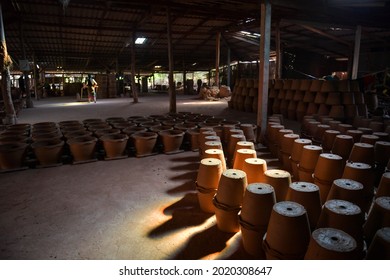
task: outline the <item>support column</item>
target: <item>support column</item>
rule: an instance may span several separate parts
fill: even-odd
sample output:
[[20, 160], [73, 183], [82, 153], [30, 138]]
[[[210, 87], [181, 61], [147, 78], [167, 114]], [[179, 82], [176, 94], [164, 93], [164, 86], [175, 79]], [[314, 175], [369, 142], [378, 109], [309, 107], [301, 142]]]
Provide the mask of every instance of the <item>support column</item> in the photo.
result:
[[231, 61], [231, 51], [230, 47], [228, 47], [227, 62], [227, 85], [230, 89], [231, 87], [231, 65], [230, 67]]
[[170, 9], [168, 6], [167, 11], [167, 28], [168, 46], [168, 50], [169, 70], [169, 97], [170, 101], [169, 106], [169, 112], [172, 113], [176, 113], [176, 95], [174, 82], [173, 67], [174, 69], [173, 50], [172, 43], [172, 39], [171, 20]]
[[359, 24], [356, 29], [355, 38], [354, 51], [353, 56], [352, 69], [351, 78], [352, 80], [357, 79], [358, 68], [359, 64], [360, 47], [361, 39], [361, 27]]
[[280, 30], [280, 20], [278, 20], [276, 24], [276, 28], [275, 32], [276, 36], [275, 38], [276, 48], [276, 73], [275, 78], [277, 79], [281, 79], [282, 77], [282, 73], [281, 69], [282, 63], [281, 59], [282, 59], [281, 53], [281, 49]]
[[136, 84], [135, 78], [136, 76], [135, 57], [135, 32], [132, 33], [132, 38], [130, 46], [131, 46], [131, 85], [133, 97], [133, 103], [138, 103], [138, 88]]
[[267, 113], [268, 105], [268, 95], [269, 73], [270, 42], [271, 28], [271, 5], [269, 0], [265, 0], [265, 1], [261, 3], [261, 21], [260, 32], [261, 36], [260, 43], [260, 53], [259, 57], [260, 61], [258, 95], [259, 95], [258, 102], [257, 127], [257, 131], [261, 133], [258, 138], [259, 141], [264, 143], [265, 137], [267, 119], [268, 111]]
[[222, 33], [218, 32], [216, 38], [216, 59], [215, 66], [216, 70], [215, 79], [215, 84], [218, 88], [220, 84], [219, 79], [219, 73], [220, 55], [220, 42], [221, 34]]
[[36, 57], [34, 52], [33, 57], [33, 71], [34, 87], [34, 91], [35, 99], [37, 100], [39, 99], [39, 95], [37, 85], [39, 81], [39, 78], [37, 72], [37, 70]]

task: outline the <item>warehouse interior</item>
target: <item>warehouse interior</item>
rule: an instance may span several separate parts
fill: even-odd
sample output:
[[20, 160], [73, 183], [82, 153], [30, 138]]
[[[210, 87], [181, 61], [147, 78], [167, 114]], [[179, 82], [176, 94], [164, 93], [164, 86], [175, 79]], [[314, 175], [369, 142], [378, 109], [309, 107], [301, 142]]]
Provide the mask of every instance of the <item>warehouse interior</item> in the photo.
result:
[[[11, 64], [2, 63], [0, 154], [0, 259], [15, 260], [152, 260], [341, 259], [390, 259], [390, 100], [388, 90], [390, 86], [390, 22], [388, 18], [390, 2], [386, 0], [311, 1], [201, 0], [132, 1], [12, 0], [1, 2], [2, 54]], [[239, 139], [254, 150], [251, 156], [263, 160], [269, 172], [254, 183], [264, 184], [253, 192], [264, 199], [268, 186], [272, 186], [273, 200], [265, 224], [257, 225], [242, 220], [249, 176], [241, 189], [239, 209], [217, 201], [219, 186], [205, 190], [197, 181], [212, 176], [198, 177], [207, 157], [200, 137], [212, 130], [209, 137], [225, 154], [227, 169], [242, 170], [234, 167], [239, 153], [230, 144]], [[64, 125], [71, 122], [84, 127], [78, 139], [95, 138], [93, 157], [77, 161]], [[292, 145], [286, 159], [287, 141], [305, 143], [317, 152], [315, 160], [307, 170], [293, 160]], [[43, 164], [35, 149], [38, 139], [49, 145], [61, 143], [61, 150], [55, 163]], [[301, 194], [315, 190], [321, 210], [313, 221], [314, 210], [308, 205], [301, 206], [290, 194], [293, 185]], [[287, 230], [281, 230], [284, 219], [269, 227], [270, 218], [289, 217], [274, 205], [304, 216], [304, 232], [298, 232], [300, 221]], [[135, 147], [136, 126], [158, 137], [150, 153], [142, 154]], [[97, 102], [88, 103], [82, 84], [89, 73], [98, 81]], [[127, 139], [121, 156], [109, 156], [102, 137]], [[325, 203], [334, 189], [348, 189], [351, 183], [357, 189], [350, 201], [339, 194], [336, 204]], [[168, 151], [164, 136], [170, 129], [182, 137], [178, 148]], [[14, 166], [5, 159], [18, 144], [24, 147], [23, 159]], [[315, 168], [320, 159], [339, 158], [336, 170], [326, 167]], [[221, 226], [222, 210], [235, 215], [227, 220], [234, 225]], [[344, 218], [353, 216], [354, 220], [330, 222], [332, 210]], [[289, 186], [280, 187], [271, 180], [280, 177], [285, 173]], [[200, 200], [205, 193], [212, 205], [213, 211], [207, 211]], [[45, 84], [56, 84], [56, 94], [47, 94]], [[366, 148], [364, 156], [352, 154], [353, 149]], [[219, 172], [218, 182], [234, 176]], [[257, 217], [267, 206], [252, 209]], [[28, 91], [22, 91], [20, 77], [24, 78]], [[280, 236], [281, 249], [274, 247], [278, 238], [273, 236]], [[92, 130], [92, 122], [99, 123], [101, 129]], [[42, 131], [53, 124], [56, 132]], [[200, 92], [197, 86], [197, 79], [203, 80]], [[320, 171], [331, 178], [319, 179]], [[41, 130], [42, 140], [33, 131]], [[330, 147], [326, 137], [334, 137]], [[344, 208], [351, 213], [342, 216]], [[283, 239], [283, 232], [291, 235]], [[336, 138], [341, 146], [334, 145]]]

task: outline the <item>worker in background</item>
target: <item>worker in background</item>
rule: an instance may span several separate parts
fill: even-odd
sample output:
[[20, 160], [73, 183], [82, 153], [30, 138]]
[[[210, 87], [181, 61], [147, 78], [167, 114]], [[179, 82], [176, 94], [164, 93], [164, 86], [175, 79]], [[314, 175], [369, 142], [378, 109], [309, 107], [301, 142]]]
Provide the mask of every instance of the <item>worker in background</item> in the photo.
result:
[[89, 104], [93, 100], [94, 103], [96, 103], [96, 90], [98, 86], [96, 81], [95, 80], [90, 73], [88, 76], [85, 83], [87, 87], [88, 93], [88, 100]]

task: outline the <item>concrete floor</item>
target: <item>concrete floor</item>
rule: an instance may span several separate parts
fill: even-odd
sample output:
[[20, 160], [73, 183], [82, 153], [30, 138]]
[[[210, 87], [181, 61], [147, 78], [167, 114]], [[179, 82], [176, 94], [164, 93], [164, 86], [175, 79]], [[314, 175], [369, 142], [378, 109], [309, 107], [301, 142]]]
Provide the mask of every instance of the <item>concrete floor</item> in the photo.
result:
[[[131, 157], [115, 160], [104, 160], [83, 164], [65, 164], [61, 166], [46, 168], [32, 168], [25, 170], [0, 174], [0, 259], [48, 260], [52, 259], [135, 260], [180, 259], [253, 259], [242, 249], [240, 233], [232, 234], [219, 231], [216, 225], [215, 216], [202, 212], [199, 207], [194, 183], [196, 179], [199, 162], [198, 152], [187, 151], [182, 153], [167, 155], [162, 154], [141, 158]], [[168, 94], [163, 94], [140, 96], [140, 103], [134, 105], [131, 98], [122, 98], [99, 100], [96, 104], [77, 101], [70, 97], [52, 98], [34, 101], [34, 108], [21, 110], [18, 123], [33, 123], [45, 121], [82, 120], [89, 118], [127, 117], [137, 115], [164, 114], [168, 112]], [[194, 96], [179, 95], [177, 99], [177, 111], [188, 111], [239, 120], [243, 123], [256, 123], [256, 114], [235, 111], [228, 109], [227, 100], [213, 101], [203, 101]], [[278, 162], [269, 157], [266, 149], [258, 152], [259, 156], [267, 159], [270, 167], [277, 167]]]

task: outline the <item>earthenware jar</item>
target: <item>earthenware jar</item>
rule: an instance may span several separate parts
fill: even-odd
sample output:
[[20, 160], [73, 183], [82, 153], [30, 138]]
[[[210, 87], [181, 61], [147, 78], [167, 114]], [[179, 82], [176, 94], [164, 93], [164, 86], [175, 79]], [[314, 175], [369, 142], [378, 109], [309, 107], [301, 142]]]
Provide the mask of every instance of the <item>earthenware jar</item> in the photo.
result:
[[363, 212], [365, 211], [364, 207], [366, 206], [364, 188], [363, 184], [354, 180], [350, 179], [337, 179], [334, 180], [330, 189], [327, 196], [326, 201], [336, 199], [349, 201], [359, 206]]
[[55, 165], [61, 163], [61, 158], [63, 154], [64, 142], [63, 140], [57, 139], [49, 139], [45, 140], [39, 140], [31, 144], [31, 148], [32, 148], [40, 166], [44, 166]]
[[95, 152], [96, 144], [98, 139], [96, 137], [90, 136], [80, 136], [82, 137], [77, 137], [69, 139], [68, 139], [66, 143], [67, 143], [70, 149], [71, 155], [72, 153], [74, 163], [88, 161], [96, 159]]
[[196, 182], [197, 186], [199, 186], [205, 189], [210, 189], [217, 190], [219, 183], [220, 178], [223, 172], [222, 164], [221, 160], [214, 158], [206, 158], [201, 160], [198, 171], [197, 176]]
[[310, 240], [310, 229], [306, 209], [301, 205], [292, 201], [281, 201], [274, 204], [263, 243], [263, 248], [265, 252], [267, 260], [275, 259], [296, 260], [303, 259]]
[[156, 153], [154, 151], [157, 141], [158, 134], [154, 132], [143, 131], [145, 132], [139, 131], [141, 132], [135, 132], [130, 135], [130, 138], [133, 139], [134, 144], [137, 158], [138, 157], [142, 157], [152, 155]]
[[355, 240], [357, 244], [357, 250], [363, 253], [364, 245], [363, 226], [365, 219], [364, 213], [359, 206], [351, 202], [344, 200], [333, 199], [325, 202], [323, 207], [317, 224], [317, 228], [327, 228], [325, 227], [340, 229], [352, 236]]
[[390, 172], [386, 172], [382, 174], [375, 196], [376, 198], [382, 196], [389, 196], [390, 198]]
[[276, 169], [270, 169], [264, 172], [265, 179], [265, 183], [269, 184], [270, 185], [274, 188], [276, 199], [277, 202], [285, 200], [286, 195], [289, 187], [292, 182], [290, 173], [284, 170]]
[[182, 151], [181, 146], [183, 142], [184, 136], [184, 132], [183, 132], [179, 130], [163, 130], [165, 131], [161, 131], [158, 133], [162, 138], [163, 147], [165, 155], [166, 154], [170, 154], [175, 153]]
[[299, 176], [298, 167], [303, 148], [305, 145], [309, 145], [312, 144], [312, 140], [303, 138], [298, 139], [294, 140], [293, 146], [290, 158], [292, 171], [293, 177], [295, 181], [298, 181], [299, 180]]
[[5, 170], [10, 170], [22, 168], [24, 163], [27, 147], [28, 149], [28, 144], [26, 143], [20, 142], [17, 142], [13, 143], [9, 143], [1, 144], [0, 147], [0, 169]]
[[352, 149], [348, 158], [348, 161], [353, 162], [360, 162], [368, 164], [372, 166], [375, 164], [375, 153], [374, 146], [370, 144], [364, 143], [354, 143]]
[[243, 168], [244, 163], [245, 159], [252, 158], [257, 158], [257, 155], [255, 150], [251, 149], [240, 149], [236, 151], [234, 158], [233, 169], [237, 169], [242, 170]]
[[246, 124], [240, 124], [239, 127], [243, 132], [247, 141], [256, 142], [256, 128], [257, 128], [255, 124], [248, 124], [244, 123]]
[[370, 134], [363, 134], [360, 139], [361, 144], [362, 143], [365, 143], [373, 145], [375, 145], [376, 142], [380, 140], [378, 136]]
[[374, 236], [374, 237], [367, 251], [366, 258], [364, 259], [371, 260], [389, 260], [390, 258], [390, 227], [384, 227], [379, 229], [378, 229]]
[[243, 199], [244, 192], [247, 186], [247, 178], [246, 173], [241, 170], [233, 169], [226, 169], [222, 174], [219, 183], [218, 190], [216, 195], [217, 201], [220, 204], [226, 205], [230, 207], [237, 208], [241, 208]]
[[322, 206], [320, 198], [320, 191], [318, 186], [312, 183], [306, 182], [294, 182], [290, 184], [290, 185], [287, 191], [286, 198], [287, 201], [293, 201], [298, 203], [302, 205], [306, 209], [311, 230], [314, 230], [317, 224], [319, 217], [321, 213], [321, 208]]
[[255, 183], [264, 183], [265, 181], [265, 177], [264, 172], [267, 171], [267, 163], [264, 159], [256, 158], [248, 158], [244, 160], [244, 163], [242, 167], [242, 171], [244, 171], [247, 175], [247, 180], [248, 184]]
[[114, 134], [104, 134], [104, 135], [100, 137], [100, 140], [103, 144], [106, 159], [111, 159], [126, 156], [126, 152], [127, 142], [129, 138], [126, 134], [116, 133], [112, 133]]
[[345, 160], [346, 162], [349, 157], [351, 151], [354, 144], [353, 139], [353, 137], [348, 135], [341, 134], [336, 136], [332, 147], [331, 152], [340, 156]]
[[262, 240], [267, 228], [273, 206], [276, 202], [275, 195], [272, 186], [262, 183], [247, 184], [248, 185], [244, 194], [243, 202], [241, 211], [239, 213], [239, 220], [243, 244], [245, 251], [255, 257], [265, 256], [262, 247]]
[[222, 164], [222, 168], [224, 172], [227, 169], [226, 164], [226, 159], [224, 153], [224, 151], [220, 149], [207, 149], [204, 153], [204, 158], [215, 158], [221, 160]]
[[363, 227], [365, 237], [367, 242], [369, 246], [376, 232], [381, 228], [390, 226], [390, 197], [386, 196], [382, 196], [375, 199], [372, 207], [369, 212], [367, 219]]
[[311, 236], [307, 251], [306, 252], [304, 258], [306, 260], [344, 260], [359, 259], [360, 254], [358, 253], [356, 241], [352, 236], [341, 230], [333, 228], [319, 228], [314, 230]]

